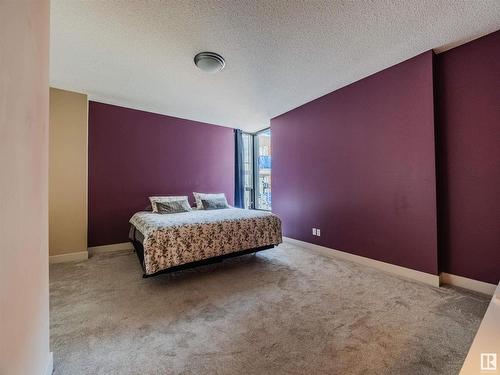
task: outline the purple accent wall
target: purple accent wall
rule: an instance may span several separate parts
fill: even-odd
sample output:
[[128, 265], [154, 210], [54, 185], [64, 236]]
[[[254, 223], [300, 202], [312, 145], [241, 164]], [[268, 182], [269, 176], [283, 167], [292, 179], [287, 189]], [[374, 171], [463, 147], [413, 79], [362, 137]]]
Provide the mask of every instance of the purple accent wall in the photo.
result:
[[188, 195], [192, 201], [192, 191], [211, 192], [224, 192], [231, 203], [234, 195], [234, 140], [233, 129], [115, 106], [90, 101], [89, 106], [89, 163], [88, 180], [89, 204], [88, 246], [95, 246], [126, 242], [128, 233], [128, 221], [134, 212], [144, 209], [149, 204], [148, 195]]
[[[427, 52], [416, 57], [333, 92], [271, 120], [273, 159], [273, 210], [282, 218], [285, 236], [434, 274], [438, 273], [433, 88], [433, 53]], [[321, 228], [321, 237], [312, 236], [312, 227]]]
[[441, 271], [496, 284], [500, 281], [500, 31], [437, 55], [437, 101], [439, 144], [438, 152], [439, 168], [440, 236], [442, 241], [440, 249]]

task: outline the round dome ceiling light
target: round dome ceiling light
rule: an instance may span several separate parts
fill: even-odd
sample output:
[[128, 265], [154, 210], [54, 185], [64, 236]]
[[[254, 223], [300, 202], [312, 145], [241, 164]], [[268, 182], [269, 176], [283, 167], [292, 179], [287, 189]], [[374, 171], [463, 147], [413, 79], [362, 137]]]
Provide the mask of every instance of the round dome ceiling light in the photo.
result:
[[223, 57], [216, 53], [212, 52], [202, 52], [197, 54], [194, 58], [194, 62], [197, 67], [202, 70], [209, 73], [215, 73], [221, 70], [225, 67], [225, 61]]

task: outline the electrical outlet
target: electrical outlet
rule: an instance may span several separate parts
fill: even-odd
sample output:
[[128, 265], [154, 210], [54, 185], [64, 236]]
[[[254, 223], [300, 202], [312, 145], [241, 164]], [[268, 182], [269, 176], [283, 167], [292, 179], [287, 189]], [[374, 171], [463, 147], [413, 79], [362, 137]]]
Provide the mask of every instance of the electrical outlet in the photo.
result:
[[320, 233], [320, 229], [316, 229], [316, 235], [318, 236], [322, 235]]
[[312, 228], [312, 234], [316, 236], [317, 234], [317, 229], [316, 228]]

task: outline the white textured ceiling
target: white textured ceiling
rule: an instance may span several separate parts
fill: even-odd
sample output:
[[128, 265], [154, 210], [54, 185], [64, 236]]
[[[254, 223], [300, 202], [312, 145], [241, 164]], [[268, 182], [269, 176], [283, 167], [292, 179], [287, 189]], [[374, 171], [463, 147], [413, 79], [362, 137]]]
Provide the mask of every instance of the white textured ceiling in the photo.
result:
[[[89, 1], [51, 0], [51, 86], [87, 93], [94, 100], [252, 131], [268, 126], [270, 119], [320, 96], [430, 49], [444, 50], [500, 28], [500, 0], [443, 0], [297, 1], [293, 0], [243, 1], [187, 0], [169, 1]], [[227, 64], [223, 71], [212, 75], [197, 70], [193, 63], [194, 54], [203, 51], [214, 51], [224, 56]]]

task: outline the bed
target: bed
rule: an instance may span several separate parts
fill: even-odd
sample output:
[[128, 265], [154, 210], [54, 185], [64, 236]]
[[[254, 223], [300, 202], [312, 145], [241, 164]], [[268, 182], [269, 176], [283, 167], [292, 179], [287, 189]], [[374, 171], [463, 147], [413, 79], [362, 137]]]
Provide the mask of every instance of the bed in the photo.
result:
[[144, 271], [143, 277], [149, 277], [162, 273], [175, 271], [221, 260], [226, 258], [255, 252], [271, 248], [282, 243], [281, 222], [277, 215], [265, 211], [227, 208], [215, 210], [199, 210], [170, 214], [164, 214], [142, 211], [134, 214], [130, 220], [130, 226], [129, 238], [134, 246]]

